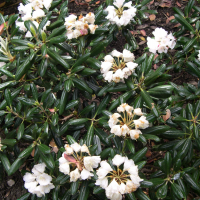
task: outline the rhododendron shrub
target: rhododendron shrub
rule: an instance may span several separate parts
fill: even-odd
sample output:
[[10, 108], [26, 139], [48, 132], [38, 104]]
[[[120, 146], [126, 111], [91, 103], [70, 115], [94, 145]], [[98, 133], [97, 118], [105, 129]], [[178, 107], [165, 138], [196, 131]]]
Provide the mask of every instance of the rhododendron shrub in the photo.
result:
[[[106, 1], [95, 10], [84, 15], [68, 14], [68, 2], [59, 0], [48, 1], [44, 0], [25, 0], [19, 4], [19, 14], [8, 16], [0, 15], [0, 26], [3, 27], [0, 39], [0, 168], [0, 179], [6, 179], [16, 173], [21, 174], [25, 193], [18, 199], [51, 199], [55, 200], [74, 199], [82, 200], [91, 199], [107, 199], [116, 200], [129, 199], [133, 200], [182, 199], [198, 199], [200, 194], [199, 179], [199, 153], [200, 149], [199, 124], [200, 119], [199, 112], [200, 106], [199, 93], [200, 89], [199, 34], [199, 12], [200, 8], [194, 5], [194, 0], [190, 0], [185, 8], [184, 14], [178, 8], [174, 8], [176, 18], [172, 21], [182, 25], [177, 32], [167, 31], [160, 26], [153, 31], [154, 38], [148, 34], [145, 48], [137, 52], [137, 45], [133, 36], [130, 31], [135, 30], [135, 24], [142, 24], [147, 12], [156, 13], [148, 10], [150, 0], [121, 1]], [[169, 69], [177, 71], [186, 70], [194, 76], [198, 82], [195, 86], [190, 83], [179, 85], [175, 84], [169, 73]], [[117, 40], [119, 31], [127, 41], [121, 49], [115, 49], [110, 45], [113, 40]], [[110, 51], [105, 50], [109, 46]]]

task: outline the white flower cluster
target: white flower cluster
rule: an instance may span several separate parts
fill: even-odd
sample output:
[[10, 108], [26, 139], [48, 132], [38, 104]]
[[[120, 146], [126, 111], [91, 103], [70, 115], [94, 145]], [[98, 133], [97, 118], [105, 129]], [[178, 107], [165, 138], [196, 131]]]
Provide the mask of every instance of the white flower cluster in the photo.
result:
[[154, 32], [153, 31], [154, 39], [147, 36], [147, 45], [149, 49], [149, 51], [155, 54], [157, 50], [159, 54], [160, 53], [167, 53], [167, 52], [169, 48], [173, 49], [175, 46], [176, 45], [175, 38], [172, 34], [173, 33], [167, 34], [169, 33], [162, 28], [156, 28]]
[[109, 6], [105, 9], [108, 13], [109, 14], [105, 17], [112, 23], [110, 24], [115, 24], [120, 27], [123, 26], [125, 26], [130, 23], [130, 22], [136, 14], [137, 9], [133, 6], [132, 5], [132, 1], [125, 3], [125, 0], [115, 0], [113, 4], [115, 5], [113, 6]]
[[[63, 153], [61, 158], [59, 158], [59, 171], [65, 174], [70, 175], [70, 182], [75, 182], [79, 179], [83, 180], [88, 179], [90, 179], [93, 174], [91, 173], [93, 170], [93, 168], [97, 168], [101, 160], [100, 156], [83, 156], [83, 152], [85, 154], [91, 155], [90, 154], [88, 147], [85, 144], [81, 146], [77, 143], [75, 143], [71, 145], [65, 145], [65, 150], [67, 150]], [[70, 172], [70, 165], [73, 165], [71, 166], [76, 167], [76, 169]]]
[[[18, 25], [22, 31], [26, 32], [27, 30], [24, 24], [24, 21], [31, 20], [38, 29], [39, 25], [39, 19], [46, 16], [44, 11], [42, 9], [46, 8], [47, 12], [51, 6], [51, 4], [53, 0], [29, 0], [29, 3], [25, 5], [24, 6], [21, 2], [18, 8], [19, 14], [21, 14], [21, 18], [22, 22], [18, 21], [16, 23], [17, 27]], [[43, 27], [43, 31], [47, 29], [45, 28], [50, 25], [50, 21], [47, 21], [46, 25]], [[24, 37], [32, 37], [32, 36], [29, 30]]]
[[108, 81], [109, 82], [113, 81], [117, 83], [120, 82], [124, 82], [124, 78], [126, 79], [132, 74], [134, 70], [138, 65], [138, 64], [133, 62], [133, 60], [135, 60], [134, 54], [132, 53], [128, 50], [124, 49], [122, 54], [116, 50], [111, 51], [111, 55], [106, 55], [104, 58], [104, 62], [101, 62], [101, 72], [103, 75], [104, 79]]
[[[138, 168], [135, 164], [133, 160], [126, 158], [128, 157], [123, 157], [117, 154], [112, 160], [113, 165], [117, 166], [117, 170], [112, 169], [112, 168], [108, 163], [107, 161], [101, 161], [101, 164], [100, 162], [101, 167], [97, 170], [98, 179], [97, 179], [95, 184], [105, 189], [107, 198], [113, 200], [122, 200], [122, 195], [128, 193], [135, 192], [140, 185], [140, 182], [144, 180], [138, 176]], [[123, 171], [119, 166], [123, 164], [124, 162]]]
[[55, 188], [55, 186], [51, 183], [52, 179], [52, 177], [45, 173], [44, 173], [46, 165], [43, 163], [39, 163], [41, 164], [34, 165], [33, 170], [32, 168], [32, 173], [28, 173], [28, 171], [23, 177], [23, 179], [25, 182], [24, 186], [30, 193], [35, 194], [38, 196], [36, 197], [41, 197], [46, 194], [44, 193], [49, 193], [51, 189]]
[[200, 51], [199, 49], [198, 59], [200, 62]]
[[[112, 115], [110, 115], [110, 119], [109, 119], [108, 123], [111, 129], [111, 133], [112, 133], [118, 136], [125, 136], [123, 137], [130, 136], [131, 140], [135, 140], [139, 138], [139, 134], [141, 134], [143, 133], [139, 130], [137, 129], [144, 129], [148, 127], [149, 127], [149, 122], [147, 121], [145, 116], [142, 116], [143, 114], [140, 108], [135, 108], [135, 109], [131, 106], [127, 105], [129, 104], [123, 103], [125, 104], [121, 104], [117, 109], [117, 111], [120, 113], [115, 113]], [[133, 119], [135, 115], [140, 116], [142, 117], [138, 118], [140, 119], [134, 120]], [[136, 128], [134, 129], [131, 128]]]
[[81, 14], [78, 19], [77, 21], [77, 16], [76, 16], [72, 14], [65, 18], [65, 23], [67, 30], [67, 34], [68, 39], [77, 38], [83, 35], [87, 35], [88, 33], [88, 29], [89, 29], [91, 34], [94, 34], [96, 29], [99, 26], [94, 24], [95, 20], [95, 16], [94, 13], [89, 12], [84, 18]]

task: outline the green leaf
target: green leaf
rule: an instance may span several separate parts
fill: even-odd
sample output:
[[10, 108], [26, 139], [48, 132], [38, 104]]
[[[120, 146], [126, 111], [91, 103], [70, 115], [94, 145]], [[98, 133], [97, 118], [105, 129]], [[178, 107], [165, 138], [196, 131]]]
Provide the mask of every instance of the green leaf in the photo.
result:
[[18, 67], [15, 75], [15, 80], [17, 80], [17, 81], [21, 79], [23, 75], [27, 72], [27, 70], [31, 67], [33, 59], [35, 55], [35, 53], [31, 53], [30, 56], [28, 56], [26, 60]]
[[64, 87], [67, 92], [69, 92], [70, 91], [73, 84], [72, 80], [70, 79], [69, 79], [65, 81]]
[[134, 194], [134, 192], [130, 193], [127, 193], [126, 196], [127, 196], [129, 200], [136, 200], [136, 198]]
[[77, 119], [71, 120], [69, 122], [69, 125], [77, 125], [75, 126], [83, 124], [89, 120], [88, 118], [81, 118]]
[[192, 176], [186, 173], [185, 173], [183, 177], [185, 180], [191, 187], [192, 188], [197, 192], [198, 192], [199, 195], [200, 193], [200, 186], [192, 177]]
[[108, 45], [108, 40], [103, 40], [105, 41], [99, 42], [101, 43], [97, 45], [91, 49], [91, 55], [90, 56], [92, 57], [97, 55], [101, 53], [104, 48]]
[[37, 102], [38, 100], [38, 92], [36, 87], [34, 83], [32, 83], [30, 84], [31, 88], [33, 97]]
[[80, 193], [78, 199], [79, 200], [87, 200], [89, 196], [89, 192], [90, 192], [88, 185], [88, 181], [83, 181], [80, 188]]
[[75, 63], [72, 67], [73, 68], [77, 66], [84, 64], [82, 63], [84, 62], [90, 57], [90, 53], [86, 53], [86, 54], [80, 57]]
[[146, 153], [148, 149], [149, 148], [145, 147], [144, 148], [138, 151], [135, 155], [131, 157], [134, 161], [136, 163], [142, 160]]
[[20, 159], [30, 155], [34, 148], [34, 146], [32, 143], [31, 145], [22, 151], [18, 156], [19, 159], [20, 157]]
[[159, 198], [164, 199], [165, 198], [167, 194], [168, 188], [168, 187], [166, 183], [160, 187], [159, 188], [156, 193], [156, 196]]
[[194, 32], [195, 32], [193, 28], [186, 20], [186, 19], [183, 18], [183, 16], [176, 14], [174, 14], [176, 20], [187, 29], [190, 31], [194, 34]]
[[76, 143], [76, 141], [72, 136], [68, 135], [67, 136], [66, 138], [70, 145], [74, 143]]
[[9, 89], [5, 89], [5, 97], [7, 105], [10, 106], [12, 105], [12, 102], [11, 93]]
[[79, 181], [75, 181], [77, 182], [72, 182], [71, 184], [70, 191], [71, 189], [71, 193], [72, 195], [76, 194], [77, 191], [79, 186]]
[[171, 169], [172, 165], [171, 167], [172, 163], [172, 160], [171, 155], [168, 151], [165, 155], [164, 160], [164, 164], [165, 172], [167, 175], [167, 177], [170, 173]]
[[97, 96], [103, 96], [107, 91], [113, 84], [113, 82], [110, 83], [105, 86], [98, 92]]
[[17, 135], [17, 139], [20, 140], [24, 133], [24, 123], [21, 123], [19, 127], [18, 128]]
[[77, 105], [78, 105], [79, 101], [80, 100], [72, 100], [66, 105], [65, 110], [67, 110], [73, 108]]
[[142, 133], [145, 134], [156, 134], [154, 135], [160, 134], [164, 132], [169, 130], [171, 128], [169, 126], [163, 125], [159, 125], [161, 126], [156, 126], [152, 127], [142, 130]]
[[10, 162], [7, 157], [4, 153], [0, 152], [0, 158], [4, 168], [6, 171], [8, 175], [10, 168], [11, 167]]
[[86, 61], [86, 62], [88, 65], [90, 67], [97, 70], [101, 68], [101, 62], [98, 60], [94, 58], [89, 57]]
[[50, 170], [53, 170], [55, 167], [55, 163], [51, 154], [44, 154], [40, 151], [41, 152], [40, 155], [41, 158], [46, 165]]
[[85, 81], [77, 78], [73, 78], [73, 81], [76, 87], [81, 90], [85, 91], [85, 90], [91, 94], [93, 93], [93, 90], [90, 88], [88, 86]]
[[105, 96], [103, 100], [101, 100], [101, 102], [98, 107], [96, 112], [95, 116], [101, 114], [102, 112], [105, 108], [109, 102], [111, 98], [111, 95], [109, 94]]
[[145, 194], [143, 192], [141, 188], [139, 188], [135, 191], [137, 192], [134, 192], [134, 193], [139, 200], [150, 200], [150, 198]]
[[177, 197], [177, 198], [182, 199], [182, 198], [186, 199], [186, 195], [183, 191], [182, 189], [178, 184], [174, 183], [170, 185], [172, 186], [171, 187], [173, 192]]
[[13, 162], [9, 170], [8, 175], [9, 176], [15, 173], [24, 162], [25, 159], [19, 158], [17, 158], [14, 162], [14, 164]]
[[51, 44], [55, 44], [56, 42], [56, 44], [66, 41], [67, 37], [66, 35], [58, 35], [60, 36], [52, 37], [49, 41]]
[[39, 144], [38, 147], [41, 152], [45, 154], [49, 154], [51, 151], [49, 147], [44, 144]]
[[66, 69], [68, 70], [70, 66], [69, 65], [59, 54], [49, 49], [47, 49], [47, 54], [54, 60], [61, 65]]
[[13, 83], [13, 81], [10, 81], [2, 83], [0, 85], [0, 90], [2, 90], [6, 87]]
[[65, 109], [67, 101], [68, 96], [68, 92], [64, 89], [62, 92], [60, 103], [59, 110], [59, 115], [62, 115]]
[[135, 154], [135, 147], [132, 140], [131, 139], [127, 139], [126, 142], [126, 144], [129, 150], [132, 154]]
[[157, 118], [159, 115], [157, 108], [156, 109], [155, 104], [149, 95], [145, 90], [141, 89], [141, 95], [143, 99], [149, 108], [151, 110], [152, 110], [153, 113]]
[[29, 193], [27, 193], [25, 194], [18, 199], [16, 200], [27, 200], [28, 198], [31, 194]]
[[157, 142], [160, 142], [160, 138], [157, 136], [150, 134], [143, 134], [143, 135], [147, 140], [151, 139], [149, 140], [153, 140]]
[[91, 146], [92, 144], [93, 139], [94, 135], [94, 128], [93, 124], [91, 124], [87, 132], [86, 137], [86, 144], [87, 146]]
[[189, 61], [188, 61], [185, 63], [188, 68], [189, 72], [190, 73], [195, 74], [199, 79], [200, 77], [200, 71], [198, 67], [193, 63]]

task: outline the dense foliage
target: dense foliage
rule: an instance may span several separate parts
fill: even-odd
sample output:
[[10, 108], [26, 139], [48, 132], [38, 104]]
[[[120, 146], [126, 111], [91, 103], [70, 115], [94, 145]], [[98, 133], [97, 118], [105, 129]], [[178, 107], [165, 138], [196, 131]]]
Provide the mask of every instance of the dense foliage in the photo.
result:
[[[181, 24], [181, 28], [175, 33], [168, 33], [160, 27], [153, 32], [154, 38], [147, 37], [149, 50], [135, 59], [134, 53], [138, 47], [135, 39], [130, 31], [135, 29], [135, 24], [142, 24], [142, 20], [147, 18], [145, 13], [157, 14], [155, 10], [148, 10], [147, 4], [152, 0], [116, 1], [108, 0], [96, 9], [95, 13], [77, 16], [68, 14], [67, 0], [61, 4], [62, 0], [23, 0], [23, 4], [19, 5], [19, 14], [8, 16], [0, 16], [1, 33], [0, 66], [0, 131], [1, 135], [0, 150], [0, 179], [13, 174], [19, 170], [23, 177], [27, 191], [20, 199], [51, 199], [55, 200], [76, 199], [82, 200], [91, 199], [110, 199], [114, 200], [123, 199], [139, 200], [174, 199], [186, 199], [190, 195], [194, 199], [200, 196], [200, 133], [199, 129], [200, 113], [200, 80], [197, 87], [191, 84], [177, 85], [170, 81], [169, 70], [181, 71], [185, 70], [194, 76], [200, 78], [200, 37], [199, 33], [200, 25], [200, 7], [194, 6], [195, 0], [189, 0], [184, 12], [174, 7], [175, 17], [172, 22]], [[119, 32], [127, 39], [123, 52], [116, 51], [106, 52], [106, 48], [112, 41], [117, 39]], [[154, 160], [150, 169], [151, 173], [145, 173], [145, 169], [149, 169], [146, 155], [150, 145], [152, 152], [161, 152], [159, 159]], [[159, 66], [156, 70], [152, 70], [155, 63]], [[170, 49], [175, 49], [175, 53], [171, 53]]]

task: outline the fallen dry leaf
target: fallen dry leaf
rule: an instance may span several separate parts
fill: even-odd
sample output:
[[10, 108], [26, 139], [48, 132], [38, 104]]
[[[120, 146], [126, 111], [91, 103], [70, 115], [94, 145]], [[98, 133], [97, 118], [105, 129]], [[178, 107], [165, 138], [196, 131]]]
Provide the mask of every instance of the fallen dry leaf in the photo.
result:
[[140, 37], [140, 38], [142, 41], [146, 41], [146, 40], [144, 37]]
[[149, 150], [148, 150], [145, 155], [147, 158], [151, 157], [152, 156], [152, 152]]
[[101, 1], [97, 1], [96, 4], [99, 4], [100, 2]]
[[154, 61], [158, 56], [158, 54], [157, 54], [155, 55], [154, 56]]
[[34, 148], [31, 153], [31, 156], [34, 157], [35, 149], [36, 148]]
[[181, 24], [179, 23], [174, 26], [172, 27], [175, 28], [181, 26]]
[[167, 18], [166, 23], [167, 24], [173, 19], [175, 19], [175, 17], [173, 16], [169, 16], [171, 17]]
[[153, 14], [152, 13], [149, 17], [149, 18], [151, 21], [155, 20], [156, 16]]
[[0, 8], [4, 6], [6, 2], [2, 2], [4, 3], [0, 3]]
[[154, 0], [152, 0], [150, 3], [151, 6], [154, 2]]
[[4, 11], [0, 11], [1, 14], [4, 15]]
[[166, 111], [166, 115], [163, 115], [163, 120], [166, 121], [170, 118], [171, 114], [171, 112], [168, 108]]
[[136, 35], [139, 34], [139, 31], [130, 31], [132, 35]]
[[161, 7], [168, 7], [168, 8], [172, 7], [171, 0], [165, 0], [161, 1], [162, 2], [158, 5]]
[[142, 41], [137, 45], [142, 45], [146, 43], [146, 41]]
[[144, 36], [146, 36], [146, 34], [145, 30], [140, 30], [140, 33]]
[[141, 25], [137, 26], [137, 29], [143, 29], [149, 26], [146, 24], [145, 25]]
[[154, 63], [153, 67], [155, 70], [159, 67], [155, 64]]
[[90, 0], [85, 0], [85, 2], [89, 3], [90, 2], [92, 1]]
[[176, 2], [177, 6], [181, 7], [181, 5], [178, 1]]

